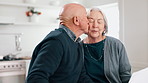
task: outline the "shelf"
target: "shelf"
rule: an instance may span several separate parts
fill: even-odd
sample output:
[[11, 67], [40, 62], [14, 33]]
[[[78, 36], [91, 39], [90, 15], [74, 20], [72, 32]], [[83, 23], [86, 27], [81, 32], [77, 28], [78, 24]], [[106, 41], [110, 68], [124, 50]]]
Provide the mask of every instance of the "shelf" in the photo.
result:
[[0, 27], [2, 25], [12, 25], [15, 26], [13, 25], [24, 26], [56, 26], [60, 23], [42, 23], [30, 22], [17, 22], [13, 23], [0, 23]]
[[0, 25], [14, 25], [14, 23], [0, 23]]
[[14, 25], [23, 26], [21, 25], [26, 26], [58, 26], [60, 24], [58, 23], [41, 23], [29, 22], [17, 22], [15, 23], [14, 24]]
[[42, 8], [55, 8], [55, 6], [50, 6], [46, 5], [48, 6], [42, 5], [37, 5], [33, 4], [21, 3], [12, 3], [4, 2], [0, 2], [0, 5], [15, 6], [24, 7], [29, 7]]
[[[27, 7], [40, 8], [54, 9], [57, 8], [55, 9], [59, 8], [61, 7], [55, 6], [45, 5], [41, 5], [37, 4], [39, 5], [35, 4], [23, 3], [14, 3], [10, 2], [12, 3], [8, 2], [0, 2], [0, 6], [6, 6], [13, 7], [11, 6], [18, 7]], [[43, 23], [39, 22], [19, 22], [13, 21], [15, 22], [10, 23], [12, 22], [5, 22], [7, 23], [0, 22], [0, 25], [10, 25], [23, 26], [49, 26], [54, 25], [59, 23], [53, 22], [41, 22]]]
[[50, 26], [50, 24], [48, 23], [41, 23], [29, 22], [21, 22], [23, 23], [19, 22], [15, 22], [17, 23], [14, 23], [14, 25], [24, 25], [29, 26], [27, 25], [31, 26], [29, 25], [34, 26], [34, 25], [41, 26]]

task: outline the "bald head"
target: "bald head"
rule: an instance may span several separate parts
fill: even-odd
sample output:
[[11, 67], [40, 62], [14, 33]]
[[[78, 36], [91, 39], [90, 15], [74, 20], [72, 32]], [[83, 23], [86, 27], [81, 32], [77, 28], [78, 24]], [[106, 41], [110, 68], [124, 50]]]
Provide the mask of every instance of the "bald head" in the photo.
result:
[[74, 3], [72, 3], [68, 4], [64, 5], [64, 6], [59, 16], [60, 16], [60, 18], [61, 22], [65, 22], [63, 23], [70, 21], [70, 19], [71, 19], [75, 16], [81, 17], [82, 14], [85, 14], [86, 10], [85, 9], [82, 5]]
[[88, 31], [88, 23], [87, 14], [86, 10], [82, 5], [74, 3], [72, 3], [64, 5], [63, 9], [60, 14], [59, 16], [60, 20], [60, 24], [64, 25], [65, 26], [71, 30], [76, 36], [78, 38], [81, 34], [89, 32]]

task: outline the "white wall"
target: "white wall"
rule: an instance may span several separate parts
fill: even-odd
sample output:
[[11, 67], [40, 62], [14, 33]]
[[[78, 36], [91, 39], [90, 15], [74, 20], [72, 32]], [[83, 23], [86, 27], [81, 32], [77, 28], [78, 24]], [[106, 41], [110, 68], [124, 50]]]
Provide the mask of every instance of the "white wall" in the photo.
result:
[[134, 71], [136, 71], [146, 67], [148, 67], [148, 0], [119, 0], [119, 4], [120, 18], [120, 39], [125, 43], [126, 49], [127, 47], [128, 56], [132, 65], [133, 72]]
[[114, 37], [118, 39], [119, 39], [119, 12], [118, 3], [111, 3], [113, 4], [109, 4], [98, 6], [98, 8], [100, 8], [102, 10], [105, 15], [107, 19], [108, 25], [108, 31], [107, 35], [110, 36]]
[[[148, 0], [118, 0], [119, 2], [120, 25], [120, 38], [123, 42], [127, 48], [128, 56], [132, 65], [134, 71], [144, 68], [148, 66]], [[55, 20], [58, 15], [58, 13], [60, 9], [56, 8], [55, 9], [41, 8], [36, 9], [40, 11], [43, 13], [40, 17], [40, 19], [39, 23], [49, 23], [49, 26], [35, 25], [30, 25], [32, 26], [26, 25], [0, 25], [0, 33], [23, 33], [22, 37], [21, 35], [22, 40], [21, 44], [22, 50], [23, 48], [22, 55], [32, 56], [31, 55], [31, 54], [34, 48], [45, 36], [47, 34], [52, 30], [56, 28], [57, 28], [58, 24]], [[25, 15], [25, 11], [28, 11], [27, 7], [9, 6], [0, 5], [0, 12], [1, 10], [0, 16], [8, 16], [15, 17], [17, 22], [27, 23], [28, 19]], [[0, 35], [0, 56], [5, 55], [12, 52], [15, 52], [14, 37], [15, 36], [11, 35], [4, 36]], [[116, 2], [116, 0], [105, 0], [101, 1], [95, 0], [79, 0], [84, 3], [83, 4], [87, 7], [93, 6], [97, 6]], [[49, 0], [37, 0], [37, 4], [44, 5], [49, 5]], [[0, 0], [0, 2], [6, 2], [23, 3], [23, 0]], [[66, 0], [61, 0], [64, 1], [68, 1]], [[76, 0], [75, 1], [80, 1], [78, 0]]]
[[[23, 35], [21, 35], [21, 46], [22, 50], [20, 55], [18, 56], [31, 56], [33, 50], [36, 45], [52, 30], [53, 30], [58, 27], [58, 21], [57, 23], [56, 19], [58, 16], [60, 9], [60, 7], [50, 8], [37, 8], [35, 9], [42, 12], [42, 15], [39, 16], [39, 22], [33, 25], [25, 24], [28, 22], [28, 18], [25, 14], [25, 12], [29, 9], [26, 7], [18, 6], [0, 5], [0, 12], [1, 10], [0, 16], [13, 17], [15, 18], [15, 22], [17, 23], [21, 23], [23, 24], [15, 25], [0, 25], [0, 33], [23, 33]], [[5, 55], [7, 55], [9, 53], [17, 53], [17, 51], [15, 49], [15, 44], [14, 35], [0, 35], [0, 56]], [[20, 3], [23, 3], [23, 0], [0, 0], [0, 2]], [[43, 0], [43, 2], [39, 0], [36, 3], [36, 4], [41, 5], [49, 5], [49, 0]], [[45, 24], [47, 25], [44, 25]]]
[[86, 8], [87, 7], [98, 6], [112, 3], [115, 3], [119, 0], [82, 0], [82, 1]]

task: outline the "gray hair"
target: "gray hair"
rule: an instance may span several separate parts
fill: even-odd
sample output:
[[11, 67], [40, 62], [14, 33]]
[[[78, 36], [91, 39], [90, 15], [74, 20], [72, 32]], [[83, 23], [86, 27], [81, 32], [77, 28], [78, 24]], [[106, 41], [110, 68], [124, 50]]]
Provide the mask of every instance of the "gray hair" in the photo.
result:
[[105, 27], [105, 31], [101, 34], [104, 35], [108, 32], [108, 25], [107, 20], [105, 14], [100, 10], [102, 9], [97, 8], [93, 8], [89, 10], [89, 13], [93, 11], [99, 11], [102, 15], [104, 19], [105, 25], [104, 29]]

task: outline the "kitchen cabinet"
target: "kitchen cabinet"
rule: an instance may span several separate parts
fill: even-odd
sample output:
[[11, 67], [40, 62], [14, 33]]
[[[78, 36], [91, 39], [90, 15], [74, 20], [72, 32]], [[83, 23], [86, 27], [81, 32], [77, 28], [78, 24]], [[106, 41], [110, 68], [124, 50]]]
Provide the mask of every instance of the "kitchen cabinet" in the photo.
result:
[[4, 61], [0, 61], [0, 83], [24, 83], [25, 79], [27, 75], [30, 63], [30, 59], [26, 60], [16, 60]]
[[25, 81], [26, 67], [26, 61], [22, 60], [14, 60], [10, 61], [0, 61], [0, 83], [24, 83]]
[[30, 63], [31, 60], [25, 60], [26, 64], [26, 78], [28, 74], [28, 71]]

